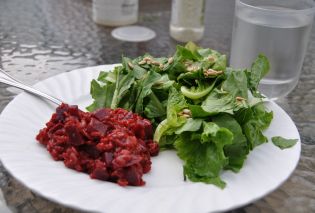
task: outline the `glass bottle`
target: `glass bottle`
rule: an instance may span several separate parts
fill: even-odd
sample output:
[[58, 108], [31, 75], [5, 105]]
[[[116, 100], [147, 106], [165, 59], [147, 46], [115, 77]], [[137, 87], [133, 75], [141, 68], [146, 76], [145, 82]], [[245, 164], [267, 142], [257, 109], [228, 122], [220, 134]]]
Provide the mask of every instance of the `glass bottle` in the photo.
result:
[[205, 4], [205, 0], [172, 0], [172, 8], [170, 26], [170, 33], [171, 37], [178, 41], [183, 42], [193, 41], [197, 41], [201, 39], [204, 33], [204, 18]]

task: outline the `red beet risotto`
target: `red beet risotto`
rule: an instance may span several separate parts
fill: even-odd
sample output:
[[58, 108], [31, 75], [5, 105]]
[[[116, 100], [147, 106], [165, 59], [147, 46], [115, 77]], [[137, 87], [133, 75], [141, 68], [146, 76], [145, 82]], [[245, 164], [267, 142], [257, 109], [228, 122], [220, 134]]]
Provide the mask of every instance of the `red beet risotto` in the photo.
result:
[[77, 106], [70, 106], [65, 103], [58, 107], [45, 128], [40, 131], [36, 138], [41, 144], [45, 145], [47, 149], [55, 160], [62, 160], [67, 167], [82, 172], [88, 173], [91, 178], [115, 182], [122, 186], [131, 185], [136, 186], [140, 186], [145, 184], [142, 178], [143, 174], [149, 172], [151, 168], [151, 163], [150, 156], [154, 156], [158, 154], [159, 148], [157, 143], [152, 140], [152, 127], [149, 121], [131, 112], [121, 109], [101, 109], [92, 113], [80, 111]]

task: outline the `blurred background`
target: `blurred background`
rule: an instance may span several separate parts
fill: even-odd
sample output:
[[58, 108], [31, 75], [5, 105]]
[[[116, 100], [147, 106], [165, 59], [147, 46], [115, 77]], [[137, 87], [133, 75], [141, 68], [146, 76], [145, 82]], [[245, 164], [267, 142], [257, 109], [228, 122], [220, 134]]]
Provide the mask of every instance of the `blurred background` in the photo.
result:
[[[111, 31], [115, 28], [98, 25], [92, 20], [92, 0], [56, 0], [52, 1], [44, 0], [0, 0], [0, 44], [1, 64], [5, 70], [21, 72], [24, 81], [32, 83], [40, 78], [46, 78], [55, 74], [77, 68], [100, 64], [109, 64], [119, 62], [122, 54], [130, 57], [134, 57], [149, 51], [154, 56], [169, 55], [173, 53], [178, 42], [169, 37], [169, 26], [171, 11], [171, 0], [139, 0], [139, 17], [137, 25], [148, 27], [156, 32], [156, 37], [148, 42], [135, 43], [120, 41], [111, 36]], [[199, 44], [216, 49], [228, 55], [233, 20], [234, 0], [209, 0], [206, 5], [205, 22], [205, 33]], [[31, 81], [28, 76], [35, 70], [41, 72], [39, 76]]]

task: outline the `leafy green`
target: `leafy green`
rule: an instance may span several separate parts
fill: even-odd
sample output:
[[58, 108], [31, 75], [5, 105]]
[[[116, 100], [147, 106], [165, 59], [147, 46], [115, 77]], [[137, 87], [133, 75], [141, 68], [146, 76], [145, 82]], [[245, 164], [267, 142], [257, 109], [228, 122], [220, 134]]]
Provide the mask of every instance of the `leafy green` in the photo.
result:
[[149, 101], [145, 108], [144, 113], [147, 118], [155, 118], [160, 117], [158, 118], [165, 117], [166, 113], [166, 110], [164, 106], [152, 91], [149, 95], [150, 100]]
[[260, 103], [248, 109], [241, 110], [237, 112], [235, 117], [241, 125], [244, 133], [248, 141], [250, 149], [252, 149], [257, 146], [268, 141], [268, 139], [264, 136], [262, 132], [269, 126], [271, 122], [273, 117], [273, 113], [266, 110], [263, 104], [264, 103]]
[[146, 73], [146, 74], [143, 78], [143, 80], [139, 82], [139, 87], [137, 99], [135, 108], [135, 112], [141, 114], [143, 114], [144, 107], [143, 104], [144, 98], [151, 94], [152, 92], [151, 88], [155, 82], [161, 78], [161, 75], [155, 72], [151, 71], [150, 71]]
[[181, 134], [183, 132], [192, 131], [190, 132], [198, 131], [200, 128], [202, 124], [203, 120], [201, 119], [196, 119], [188, 118], [185, 124], [179, 128], [175, 131], [175, 134]]
[[200, 105], [189, 105], [189, 108], [191, 112], [193, 118], [205, 118], [211, 116], [212, 114], [205, 111], [203, 109]]
[[133, 73], [130, 72], [126, 74], [121, 73], [123, 72], [122, 67], [116, 67], [112, 73], [101, 72], [98, 79], [101, 82], [99, 83], [93, 79], [91, 83], [91, 88], [90, 92], [94, 100], [93, 104], [86, 108], [91, 111], [92, 111], [98, 108], [104, 107], [117, 108], [120, 102], [128, 92], [130, 88], [134, 82], [134, 78]]
[[243, 70], [236, 70], [228, 69], [226, 73], [227, 73], [227, 79], [223, 82], [222, 86], [222, 90], [227, 92], [232, 95], [233, 98], [240, 97], [247, 99], [248, 99], [247, 77]]
[[267, 57], [261, 54], [260, 53], [252, 65], [251, 69], [249, 73], [249, 80], [248, 84], [254, 95], [259, 96], [259, 94], [257, 94], [257, 88], [260, 81], [269, 71], [270, 67], [269, 61], [268, 61]]
[[86, 108], [88, 109], [86, 110], [93, 111], [99, 108], [106, 107], [110, 107], [113, 94], [115, 89], [115, 85], [114, 84], [101, 86], [96, 80], [92, 80], [91, 85], [90, 91], [91, 95], [94, 100], [93, 104], [92, 104]]
[[190, 99], [195, 100], [202, 98], [205, 96], [214, 88], [216, 81], [214, 81], [210, 84], [205, 83], [201, 82], [198, 82], [198, 86], [194, 86], [190, 88], [188, 88], [185, 86], [181, 86], [181, 89], [180, 89], [183, 95]]
[[168, 90], [174, 83], [174, 81], [170, 80], [169, 79], [169, 78], [167, 74], [162, 75], [157, 81], [156, 80], [152, 86], [154, 89], [164, 90]]
[[177, 151], [178, 156], [184, 161], [184, 174], [188, 176], [189, 179], [195, 182], [202, 181], [202, 182], [211, 183], [223, 188], [225, 185], [224, 180], [223, 182], [219, 176], [221, 171], [227, 163], [227, 159], [225, 156], [223, 149], [224, 145], [232, 143], [233, 134], [227, 129], [218, 127], [215, 123], [208, 123], [204, 122], [203, 126], [203, 130], [200, 136], [193, 139], [188, 133], [184, 133], [179, 136], [175, 142], [175, 147]]
[[235, 103], [234, 96], [229, 93], [224, 92], [219, 90], [216, 88], [215, 88], [202, 103], [201, 106], [202, 109], [206, 112], [207, 112], [211, 115], [215, 115], [221, 112], [225, 112], [231, 114], [233, 114], [233, 111]]
[[233, 133], [233, 140], [231, 144], [225, 146], [224, 149], [225, 154], [229, 160], [229, 161], [228, 165], [226, 165], [225, 169], [230, 169], [236, 172], [237, 172], [241, 169], [246, 158], [249, 152], [249, 149], [245, 135], [243, 134], [241, 126], [239, 124], [231, 115], [227, 114], [221, 114], [212, 118], [213, 122], [219, 126], [227, 129]]
[[[143, 78], [143, 77], [146, 73], [147, 72], [146, 69], [143, 68], [138, 65], [132, 65], [134, 66], [133, 73], [134, 71], [134, 75], [136, 79], [140, 79]], [[132, 72], [131, 70], [130, 72]]]
[[[160, 123], [157, 128], [154, 135], [154, 140], [156, 141], [160, 141], [161, 137], [167, 135], [174, 134], [177, 128], [185, 124], [187, 120], [187, 118], [178, 114], [183, 110], [188, 107], [188, 106], [185, 99], [183, 95], [177, 91], [174, 87], [171, 87], [167, 104], [167, 118]], [[160, 143], [161, 146], [163, 146], [163, 143]]]
[[[240, 171], [250, 151], [259, 145], [268, 141], [263, 132], [270, 124], [274, 114], [268, 111], [264, 105], [262, 97], [257, 88], [260, 81], [267, 73], [269, 69], [269, 63], [265, 55], [259, 55], [249, 69], [239, 70], [228, 67], [226, 56], [212, 49], [199, 47], [191, 41], [184, 46], [177, 45], [175, 54], [171, 57], [154, 57], [148, 54], [133, 59], [126, 57], [122, 57], [122, 64], [109, 72], [100, 72], [98, 80], [92, 80], [90, 92], [94, 101], [87, 109], [91, 111], [104, 107], [116, 108], [120, 107], [135, 112], [151, 121], [155, 130], [154, 140], [158, 142], [161, 150], [168, 149], [175, 149], [178, 155], [184, 161], [184, 175], [192, 181], [210, 183], [222, 188], [226, 185], [220, 177], [222, 170]], [[281, 148], [293, 146], [297, 141], [274, 137], [273, 142]]]
[[271, 138], [274, 145], [275, 145], [281, 149], [284, 149], [292, 147], [297, 143], [298, 139], [287, 139], [280, 136], [276, 136]]
[[134, 77], [132, 73], [130, 71], [127, 75], [121, 76], [121, 69], [116, 69], [117, 71], [115, 82], [115, 90], [112, 99], [111, 108], [117, 108], [120, 101], [128, 91], [129, 87], [130, 88], [134, 81]]

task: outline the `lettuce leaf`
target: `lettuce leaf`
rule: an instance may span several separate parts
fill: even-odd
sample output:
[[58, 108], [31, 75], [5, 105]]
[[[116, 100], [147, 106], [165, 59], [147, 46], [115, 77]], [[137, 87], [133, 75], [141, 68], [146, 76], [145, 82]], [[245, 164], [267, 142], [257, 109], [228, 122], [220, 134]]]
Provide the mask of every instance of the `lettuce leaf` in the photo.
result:
[[286, 149], [292, 147], [297, 143], [298, 139], [287, 139], [280, 136], [276, 136], [271, 138], [274, 145], [275, 145], [281, 149]]
[[187, 118], [183, 116], [179, 115], [179, 114], [183, 109], [188, 108], [188, 105], [183, 95], [177, 91], [174, 87], [171, 87], [167, 104], [167, 118], [160, 123], [157, 128], [154, 135], [154, 140], [160, 143], [160, 147], [161, 145], [163, 148], [163, 143], [160, 139], [165, 135], [169, 135], [174, 134], [177, 128], [185, 124], [187, 120]]
[[210, 83], [206, 83], [199, 81], [196, 83], [198, 84], [196, 87], [194, 86], [190, 88], [188, 88], [185, 86], [181, 86], [181, 92], [184, 96], [193, 100], [201, 99], [202, 98], [208, 94], [214, 88], [216, 81], [214, 81], [209, 84]]
[[241, 126], [239, 124], [231, 115], [227, 114], [221, 114], [212, 118], [213, 122], [219, 126], [227, 129], [233, 133], [233, 139], [232, 143], [225, 146], [224, 148], [224, 152], [228, 159], [228, 163], [225, 168], [225, 169], [229, 169], [235, 172], [237, 172], [241, 169], [246, 158], [249, 152], [249, 149], [245, 135], [243, 134]]
[[221, 128], [214, 123], [208, 122], [209, 123], [203, 122], [203, 130], [201, 134], [186, 132], [180, 134], [174, 144], [177, 151], [178, 156], [184, 161], [184, 174], [192, 181], [196, 182], [203, 181], [201, 182], [211, 183], [221, 188], [225, 188], [225, 183], [219, 176], [221, 171], [227, 163], [227, 159], [225, 156], [223, 149], [224, 145], [232, 143], [233, 135], [229, 130], [225, 128]]
[[268, 142], [268, 139], [264, 136], [262, 132], [269, 126], [271, 122], [273, 117], [273, 113], [266, 110], [264, 105], [262, 104], [264, 103], [260, 103], [250, 108], [244, 110], [240, 110], [236, 115], [235, 117], [241, 125], [244, 133], [248, 141], [251, 150], [260, 144]]

